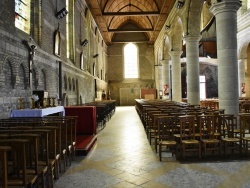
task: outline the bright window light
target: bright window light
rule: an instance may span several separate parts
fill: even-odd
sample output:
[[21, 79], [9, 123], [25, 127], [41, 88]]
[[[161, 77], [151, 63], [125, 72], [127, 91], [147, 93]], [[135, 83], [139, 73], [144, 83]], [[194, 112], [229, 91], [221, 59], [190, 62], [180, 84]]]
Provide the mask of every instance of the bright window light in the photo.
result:
[[124, 48], [124, 53], [125, 71], [125, 78], [138, 78], [138, 50], [136, 46], [132, 43], [128, 43]]
[[28, 34], [30, 34], [30, 0], [15, 0], [15, 27], [16, 27], [21, 30], [27, 33]]

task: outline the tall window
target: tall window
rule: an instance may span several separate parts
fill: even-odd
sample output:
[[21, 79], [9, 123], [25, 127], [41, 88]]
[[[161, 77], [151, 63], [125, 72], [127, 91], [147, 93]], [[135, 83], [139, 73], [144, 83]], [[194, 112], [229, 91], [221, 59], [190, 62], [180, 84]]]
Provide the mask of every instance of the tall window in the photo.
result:
[[74, 22], [74, 0], [66, 0], [66, 8], [68, 11], [68, 13], [66, 17], [66, 32], [67, 50], [67, 58], [71, 60], [74, 64], [75, 60], [75, 39]]
[[30, 0], [15, 0], [15, 26], [21, 30], [29, 34], [30, 34]]
[[[70, 41], [69, 36], [69, 16], [66, 16], [66, 48], [67, 46], [66, 50], [67, 48], [66, 54], [68, 59], [70, 57], [69, 42]], [[70, 1], [66, 0], [66, 9], [69, 10], [69, 2]]]
[[125, 78], [138, 78], [138, 50], [136, 46], [132, 43], [128, 43], [124, 48], [124, 62], [125, 74]]

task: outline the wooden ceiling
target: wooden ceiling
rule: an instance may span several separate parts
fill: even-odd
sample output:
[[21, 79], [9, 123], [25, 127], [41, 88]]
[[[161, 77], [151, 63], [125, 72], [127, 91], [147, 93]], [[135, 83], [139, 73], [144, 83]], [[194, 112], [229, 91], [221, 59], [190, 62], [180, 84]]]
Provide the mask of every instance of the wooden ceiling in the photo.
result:
[[146, 42], [153, 45], [168, 16], [175, 3], [175, 0], [85, 0], [93, 17], [99, 29], [104, 40], [107, 45], [114, 43], [121, 42]]

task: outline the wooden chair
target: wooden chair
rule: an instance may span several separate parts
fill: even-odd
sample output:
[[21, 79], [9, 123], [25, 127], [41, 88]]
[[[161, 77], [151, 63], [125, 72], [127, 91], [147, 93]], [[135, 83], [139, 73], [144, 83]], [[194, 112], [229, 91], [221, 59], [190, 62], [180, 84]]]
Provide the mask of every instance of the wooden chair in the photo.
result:
[[215, 132], [215, 125], [216, 127], [215, 120], [215, 116], [213, 115], [202, 115], [198, 116], [198, 122], [200, 133], [201, 148], [203, 152], [205, 157], [207, 156], [207, 151], [211, 151], [214, 153], [216, 150], [221, 156], [220, 140], [218, 139], [216, 139]]
[[147, 107], [143, 107], [143, 120], [142, 120], [145, 130], [147, 129], [148, 116], [148, 112], [151, 111], [156, 111], [159, 109], [154, 107], [149, 107], [145, 106]]
[[65, 172], [66, 171], [67, 161], [68, 146], [67, 137], [67, 130], [68, 126], [67, 121], [60, 120], [56, 118], [51, 118], [49, 119], [45, 119], [44, 126], [47, 127], [55, 126], [59, 128], [57, 129], [56, 130], [56, 151], [57, 155], [56, 157], [58, 164], [59, 168], [59, 172], [62, 172], [62, 167], [61, 167], [63, 164], [63, 172]]
[[38, 181], [37, 183], [38, 176], [34, 174], [35, 175], [28, 175], [26, 169], [27, 169], [26, 164], [27, 164], [26, 157], [26, 147], [28, 147], [30, 141], [26, 139], [0, 139], [0, 145], [3, 146], [10, 146], [12, 149], [12, 157], [8, 160], [11, 160], [12, 164], [12, 170], [10, 169], [12, 173], [11, 174], [8, 178], [8, 186], [19, 186], [26, 187], [30, 188], [34, 186], [38, 186]]
[[162, 113], [160, 114], [154, 114], [153, 117], [153, 124], [154, 134], [153, 138], [154, 138], [155, 151], [157, 154], [158, 150], [159, 142], [158, 125], [158, 118], [161, 117], [167, 116], [169, 114]]
[[0, 187], [7, 188], [8, 186], [8, 178], [7, 163], [7, 155], [10, 150], [11, 152], [11, 147], [7, 146], [0, 146], [0, 158], [2, 170], [0, 176], [1, 174], [0, 183]]
[[149, 140], [150, 146], [151, 144], [152, 138], [154, 138], [157, 134], [157, 130], [155, 129], [154, 122], [154, 116], [162, 113], [160, 112], [162, 111], [158, 111], [158, 110], [156, 111], [150, 111], [147, 113], [148, 119], [147, 117], [147, 122], [146, 133]]
[[242, 142], [242, 148], [245, 153], [243, 153], [247, 156], [248, 156], [248, 152], [250, 147], [249, 145], [250, 139], [250, 114], [248, 113], [244, 113], [239, 115], [240, 125], [241, 127], [240, 138]]
[[159, 137], [158, 141], [159, 149], [159, 158], [161, 162], [162, 158], [163, 147], [167, 147], [165, 148], [172, 152], [172, 156], [175, 155], [176, 155], [177, 150], [176, 145], [177, 147], [177, 144], [174, 137], [173, 130], [175, 129], [176, 125], [176, 120], [175, 116], [162, 116], [157, 118], [158, 120], [158, 133]]
[[[40, 186], [44, 188], [48, 186], [49, 181], [48, 180], [48, 165], [40, 165], [38, 164], [39, 160], [39, 151], [38, 153], [39, 147], [39, 141], [43, 135], [37, 134], [37, 131], [35, 135], [34, 131], [25, 129], [25, 130], [18, 129], [20, 130], [18, 130], [11, 129], [3, 131], [0, 132], [3, 133], [7, 134], [8, 132], [9, 136], [8, 138], [15, 139], [27, 139], [29, 140], [29, 144], [27, 148], [26, 146], [26, 154], [27, 162], [26, 173], [29, 175], [38, 175], [39, 181], [37, 182], [41, 185]], [[48, 152], [48, 151], [49, 150], [45, 151]], [[19, 172], [22, 173], [22, 171]]]
[[[49, 183], [50, 187], [53, 187], [54, 183], [54, 179], [58, 179], [59, 177], [58, 163], [56, 159], [57, 151], [59, 151], [55, 148], [59, 147], [58, 140], [57, 142], [56, 135], [56, 130], [58, 135], [59, 134], [58, 127], [54, 126], [43, 126], [44, 122], [45, 121], [41, 118], [13, 118], [9, 119], [1, 119], [0, 122], [1, 127], [0, 128], [0, 132], [4, 132], [5, 131], [15, 133], [29, 133], [38, 134], [40, 135], [39, 144], [39, 156], [43, 157], [39, 158], [38, 165], [40, 169], [44, 169], [42, 172], [42, 177], [46, 174], [46, 180], [48, 179], [47, 176], [49, 176], [49, 181], [46, 181], [46, 183]], [[48, 168], [48, 173], [45, 173], [46, 172], [46, 168]]]
[[250, 111], [250, 102], [244, 102], [242, 105], [241, 112], [244, 113], [249, 113]]
[[236, 116], [232, 114], [222, 114], [224, 115], [219, 115], [219, 125], [221, 129], [221, 151], [223, 151], [225, 156], [227, 155], [227, 151], [230, 150], [232, 154], [235, 150], [239, 150], [239, 151], [241, 155], [241, 141], [240, 139], [235, 132], [235, 129], [237, 129], [237, 116]]
[[201, 145], [199, 140], [197, 140], [195, 133], [196, 133], [195, 122], [195, 116], [193, 115], [186, 115], [182, 116], [179, 116], [180, 120], [180, 143], [181, 155], [184, 160], [186, 156], [186, 152], [197, 152], [200, 159], [201, 157]]

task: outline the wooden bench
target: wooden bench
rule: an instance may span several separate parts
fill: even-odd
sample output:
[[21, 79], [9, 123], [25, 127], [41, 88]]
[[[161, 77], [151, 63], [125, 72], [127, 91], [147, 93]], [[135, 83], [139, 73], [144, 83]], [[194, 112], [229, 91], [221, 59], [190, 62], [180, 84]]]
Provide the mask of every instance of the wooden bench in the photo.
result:
[[86, 155], [89, 153], [96, 142], [97, 138], [96, 131], [96, 107], [94, 106], [67, 106], [69, 107], [65, 107], [65, 116], [77, 116], [76, 135], [76, 140], [75, 149], [76, 155]]

